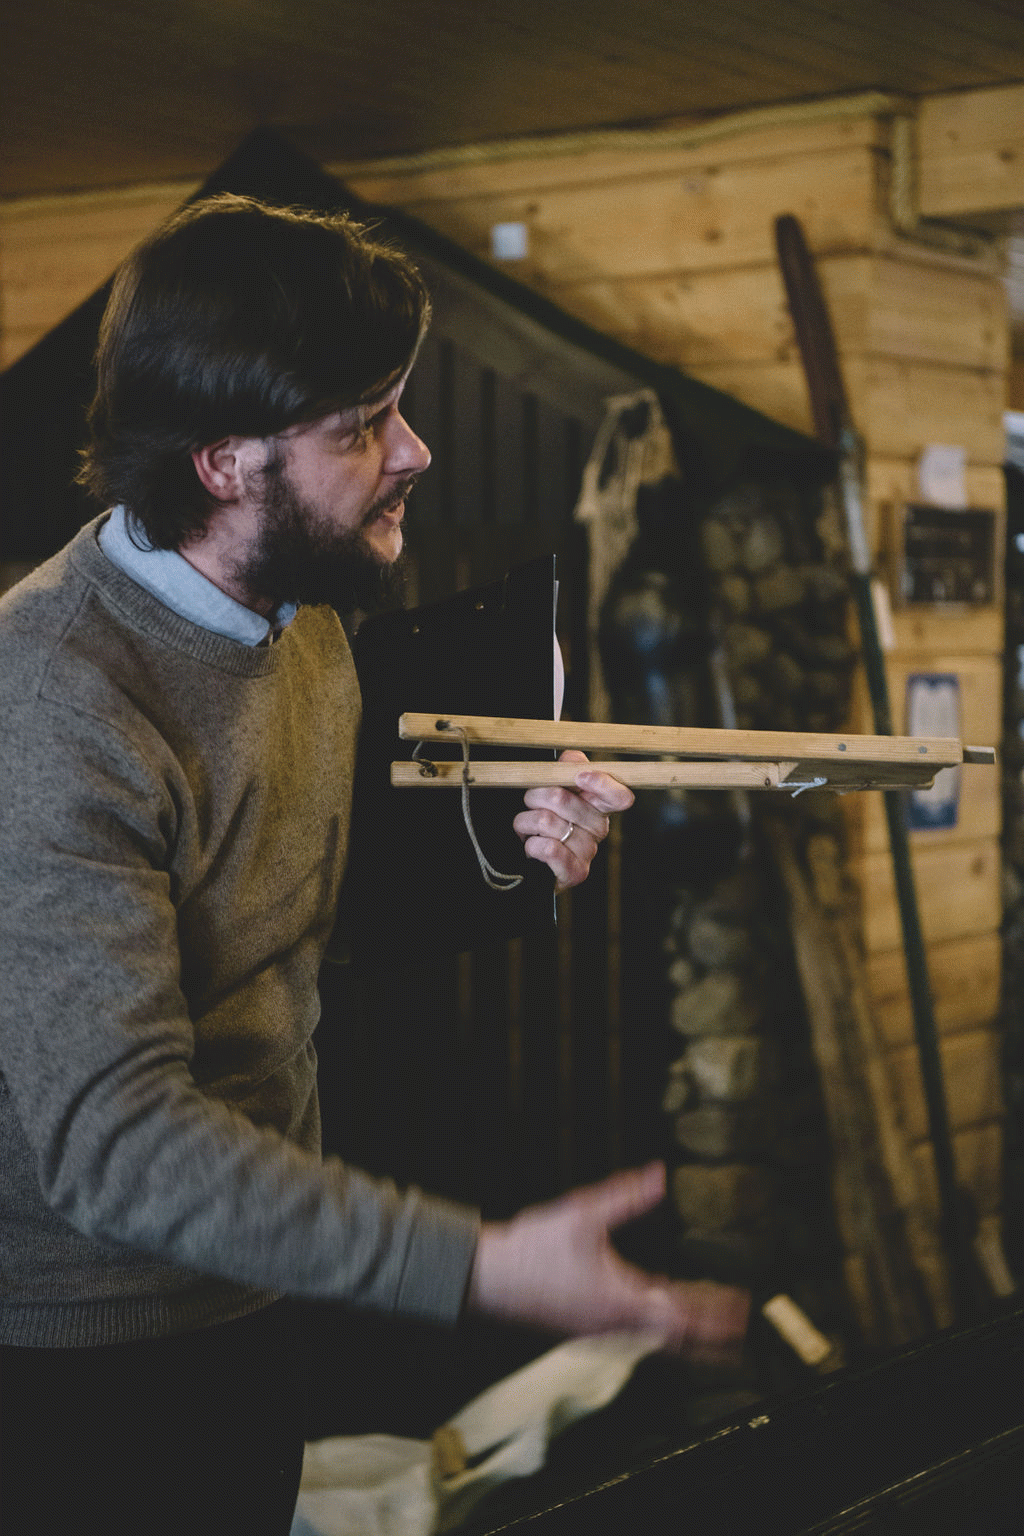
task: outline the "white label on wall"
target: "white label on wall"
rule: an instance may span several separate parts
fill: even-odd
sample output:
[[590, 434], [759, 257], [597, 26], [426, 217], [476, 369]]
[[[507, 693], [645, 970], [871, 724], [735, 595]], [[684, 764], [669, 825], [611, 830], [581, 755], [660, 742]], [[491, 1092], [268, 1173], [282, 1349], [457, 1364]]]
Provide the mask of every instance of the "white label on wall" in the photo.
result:
[[491, 228], [491, 255], [496, 260], [523, 260], [528, 254], [528, 230], [526, 224], [519, 222], [495, 223]]
[[966, 451], [961, 445], [929, 444], [922, 451], [918, 466], [919, 493], [922, 500], [934, 505], [954, 510], [966, 510], [968, 506], [966, 487]]
[[[913, 673], [908, 677], [906, 703], [907, 735], [916, 736], [960, 738], [960, 681], [954, 673]], [[957, 824], [958, 816], [961, 772], [959, 767], [940, 769], [931, 788], [913, 790], [909, 797], [908, 824], [911, 829], [929, 829], [950, 828]]]

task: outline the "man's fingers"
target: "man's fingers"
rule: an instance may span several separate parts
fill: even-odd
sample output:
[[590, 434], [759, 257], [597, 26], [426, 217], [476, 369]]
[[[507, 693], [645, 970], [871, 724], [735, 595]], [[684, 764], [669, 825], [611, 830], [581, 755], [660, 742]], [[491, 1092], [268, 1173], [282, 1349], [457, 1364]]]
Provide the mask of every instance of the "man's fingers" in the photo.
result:
[[[586, 878], [604, 831], [598, 835], [572, 816], [573, 807], [565, 809], [562, 815], [550, 810], [530, 810], [519, 813], [513, 822], [514, 829], [523, 841], [524, 851], [528, 857], [548, 865], [556, 877], [558, 891], [563, 891], [581, 884]], [[596, 814], [577, 797], [573, 797], [580, 808], [577, 813], [593, 818]]]
[[634, 794], [628, 787], [609, 775], [596, 769], [589, 769], [577, 775], [576, 786], [581, 796], [598, 810], [608, 814], [621, 812], [630, 808], [634, 802]]
[[[607, 814], [624, 811], [632, 805], [635, 797], [629, 788], [599, 769], [588, 766], [577, 775], [576, 786], [581, 795], [598, 810]], [[569, 749], [560, 754], [560, 761], [588, 763], [587, 755], [574, 749]]]
[[599, 844], [609, 835], [611, 814], [625, 809], [634, 802], [632, 792], [607, 774], [589, 767], [585, 753], [571, 749], [561, 754], [562, 761], [579, 762], [581, 767], [576, 789], [554, 786], [530, 789], [524, 798], [526, 809], [515, 818], [514, 829], [523, 842], [527, 856], [547, 864], [555, 875], [559, 892], [580, 884], [587, 876]]
[[556, 893], [561, 893], [582, 884], [589, 872], [591, 858], [581, 859], [569, 847], [549, 838], [533, 836], [526, 839], [523, 845], [526, 856], [548, 866], [556, 878]]
[[567, 788], [551, 786], [527, 790], [523, 799], [528, 811], [535, 812], [528, 825], [528, 831], [533, 835], [560, 837], [570, 823], [588, 833], [599, 844], [609, 833], [609, 815], [591, 804], [589, 800]]
[[573, 1191], [565, 1200], [578, 1204], [580, 1215], [609, 1231], [648, 1212], [660, 1203], [665, 1194], [666, 1178], [664, 1164], [655, 1161], [643, 1168], [618, 1172], [598, 1183]]
[[622, 1173], [521, 1212], [505, 1223], [483, 1222], [470, 1283], [469, 1303], [479, 1310], [567, 1333], [596, 1333], [620, 1327], [656, 1331], [666, 1348], [702, 1357], [741, 1342], [746, 1325], [748, 1301], [742, 1293], [717, 1285], [676, 1281], [648, 1274], [622, 1259], [609, 1240], [609, 1230], [650, 1210], [661, 1198], [665, 1185], [664, 1165], [655, 1162], [643, 1168]]
[[668, 1348], [696, 1361], [724, 1363], [736, 1359], [747, 1332], [751, 1299], [749, 1293], [741, 1289], [704, 1280], [680, 1282], [666, 1281], [652, 1287], [649, 1303], [650, 1323], [665, 1335]]

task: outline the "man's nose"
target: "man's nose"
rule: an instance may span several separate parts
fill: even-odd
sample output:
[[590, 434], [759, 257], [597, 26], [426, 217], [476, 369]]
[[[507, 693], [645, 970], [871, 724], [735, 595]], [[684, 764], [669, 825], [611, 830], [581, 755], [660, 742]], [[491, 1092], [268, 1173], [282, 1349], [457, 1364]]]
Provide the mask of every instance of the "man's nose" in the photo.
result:
[[394, 419], [387, 461], [387, 470], [392, 473], [421, 473], [427, 469], [431, 462], [431, 454], [425, 443], [419, 438], [403, 417], [399, 414]]

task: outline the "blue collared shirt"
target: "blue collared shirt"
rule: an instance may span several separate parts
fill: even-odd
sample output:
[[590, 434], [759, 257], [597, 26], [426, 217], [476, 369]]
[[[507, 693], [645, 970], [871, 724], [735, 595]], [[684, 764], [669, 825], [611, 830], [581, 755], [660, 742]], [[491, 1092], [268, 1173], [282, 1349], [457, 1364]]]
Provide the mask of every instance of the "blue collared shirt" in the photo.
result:
[[208, 630], [251, 646], [263, 644], [271, 633], [277, 633], [291, 622], [298, 610], [294, 603], [283, 603], [270, 620], [244, 606], [225, 593], [174, 550], [140, 548], [129, 535], [127, 513], [122, 505], [113, 509], [99, 531], [99, 544], [105, 555], [126, 574], [178, 615]]

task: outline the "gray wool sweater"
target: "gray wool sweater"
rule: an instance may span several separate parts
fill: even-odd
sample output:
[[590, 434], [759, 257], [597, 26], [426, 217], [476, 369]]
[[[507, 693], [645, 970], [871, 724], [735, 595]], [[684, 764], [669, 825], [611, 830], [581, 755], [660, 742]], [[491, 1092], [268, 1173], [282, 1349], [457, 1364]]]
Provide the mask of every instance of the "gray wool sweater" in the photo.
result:
[[48, 1347], [94, 1345], [169, 1334], [237, 1317], [287, 1292], [449, 1320], [459, 1314], [478, 1234], [477, 1213], [370, 1177], [320, 1154], [313, 1031], [318, 1019], [317, 974], [329, 938], [345, 861], [359, 703], [354, 668], [341, 625], [328, 609], [304, 609], [272, 648], [251, 648], [182, 620], [108, 561], [95, 541], [99, 519], [0, 602], [0, 1342]]

